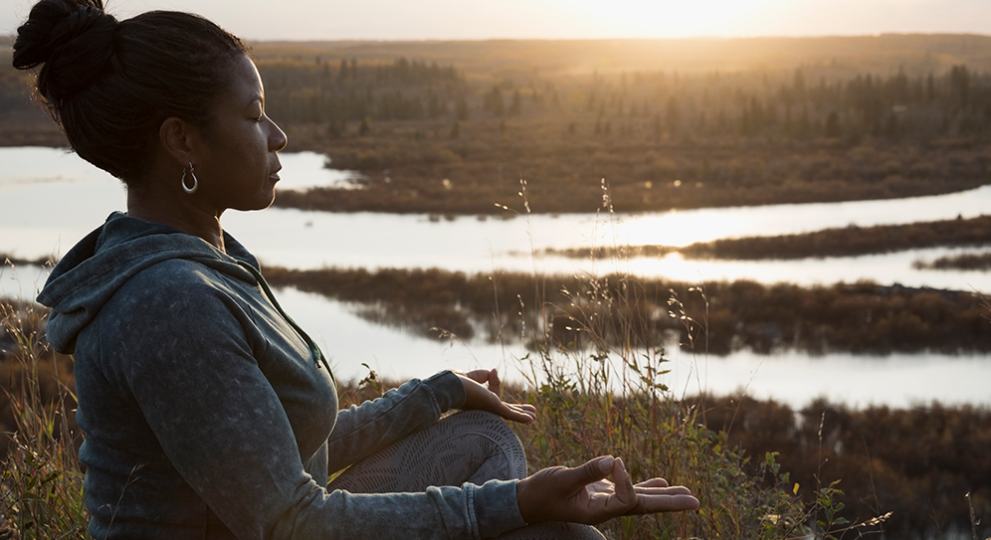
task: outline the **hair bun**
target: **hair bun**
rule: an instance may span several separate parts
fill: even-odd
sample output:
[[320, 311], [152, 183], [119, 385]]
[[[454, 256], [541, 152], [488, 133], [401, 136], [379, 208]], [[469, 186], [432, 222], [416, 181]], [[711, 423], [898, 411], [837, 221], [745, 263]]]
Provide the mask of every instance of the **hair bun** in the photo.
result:
[[28, 19], [18, 30], [18, 35], [14, 45], [13, 66], [19, 69], [29, 69], [44, 64], [38, 76], [37, 88], [49, 102], [56, 102], [88, 86], [104, 71], [114, 54], [113, 37], [119, 21], [103, 10], [102, 0], [41, 0], [32, 9]]

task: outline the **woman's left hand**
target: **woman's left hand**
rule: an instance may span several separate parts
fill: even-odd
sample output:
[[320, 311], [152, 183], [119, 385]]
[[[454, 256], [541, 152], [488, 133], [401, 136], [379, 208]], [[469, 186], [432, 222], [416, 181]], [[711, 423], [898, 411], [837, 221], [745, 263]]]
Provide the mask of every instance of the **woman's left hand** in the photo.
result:
[[534, 422], [537, 412], [534, 406], [527, 404], [510, 404], [505, 402], [500, 398], [501, 384], [496, 369], [488, 370], [481, 369], [465, 373], [455, 370], [454, 372], [461, 380], [464, 386], [466, 394], [465, 404], [461, 408], [465, 410], [482, 410], [496, 414], [508, 420], [526, 424]]

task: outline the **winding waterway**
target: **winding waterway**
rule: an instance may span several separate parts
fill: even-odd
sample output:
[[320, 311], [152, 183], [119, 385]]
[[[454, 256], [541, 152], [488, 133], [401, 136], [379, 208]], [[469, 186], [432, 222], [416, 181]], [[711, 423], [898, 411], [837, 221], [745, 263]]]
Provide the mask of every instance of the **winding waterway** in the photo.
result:
[[[991, 292], [991, 273], [918, 270], [911, 263], [962, 251], [955, 248], [937, 248], [858, 257], [773, 261], [687, 261], [678, 256], [603, 261], [531, 256], [542, 249], [645, 244], [683, 245], [726, 237], [787, 234], [851, 225], [895, 224], [978, 216], [991, 209], [991, 185], [963, 193], [898, 200], [713, 209], [643, 214], [588, 215], [584, 214], [440, 218], [436, 216], [369, 213], [342, 214], [273, 208], [265, 211], [224, 215], [225, 227], [258, 255], [264, 264], [295, 268], [342, 267], [434, 267], [470, 272], [489, 272], [497, 269], [531, 272], [599, 275], [615, 271], [687, 281], [751, 279], [767, 283], [783, 281], [810, 284], [869, 279], [877, 282]], [[899, 406], [934, 400], [991, 404], [991, 359], [986, 356], [894, 355], [884, 358], [836, 354], [812, 357], [798, 353], [765, 356], [742, 352], [725, 357], [695, 358], [673, 350], [669, 386], [691, 393], [700, 386], [721, 394], [745, 387], [753, 397], [772, 397], [799, 406], [820, 395], [855, 405], [878, 403]], [[124, 209], [124, 191], [119, 182], [71, 154], [51, 148], [0, 148], [0, 251], [25, 259], [62, 254], [112, 212]], [[299, 323], [318, 338], [344, 378], [365, 375], [364, 362], [383, 374], [401, 377], [425, 375], [437, 369], [496, 365], [511, 373], [520, 368], [521, 346], [472, 343], [450, 345], [415, 337], [400, 330], [372, 324], [356, 316], [354, 307], [290, 288], [280, 292], [281, 302]], [[323, 155], [284, 153], [281, 189], [347, 185], [353, 174], [323, 168]], [[47, 275], [43, 269], [30, 267], [0, 269], [0, 294], [32, 299]]]

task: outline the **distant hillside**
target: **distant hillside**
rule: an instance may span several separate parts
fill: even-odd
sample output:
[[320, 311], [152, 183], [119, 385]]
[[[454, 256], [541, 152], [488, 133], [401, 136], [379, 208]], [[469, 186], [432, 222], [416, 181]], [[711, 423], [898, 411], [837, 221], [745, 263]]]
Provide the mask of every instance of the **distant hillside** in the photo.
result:
[[579, 40], [569, 41], [535, 40], [447, 41], [386, 42], [376, 41], [260, 42], [254, 43], [256, 56], [265, 59], [293, 57], [308, 59], [318, 56], [327, 61], [356, 58], [359, 62], [390, 61], [402, 56], [451, 64], [470, 73], [487, 73], [494, 70], [527, 71], [550, 75], [566, 72], [587, 73], [597, 70], [601, 72], [674, 70], [689, 72], [750, 70], [756, 68], [792, 70], [797, 67], [832, 67], [840, 74], [847, 75], [854, 72], [894, 72], [901, 66], [910, 75], [942, 72], [955, 65], [965, 65], [977, 72], [991, 71], [991, 36], [948, 34], [886, 34], [878, 36], [779, 38], [612, 40]]

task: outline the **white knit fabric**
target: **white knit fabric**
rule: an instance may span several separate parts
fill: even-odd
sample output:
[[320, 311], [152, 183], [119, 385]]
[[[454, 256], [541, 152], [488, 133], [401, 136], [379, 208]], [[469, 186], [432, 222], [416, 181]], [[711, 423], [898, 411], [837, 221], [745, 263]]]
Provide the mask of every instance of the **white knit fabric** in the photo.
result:
[[[419, 492], [430, 486], [459, 486], [465, 482], [479, 485], [491, 479], [507, 480], [525, 478], [527, 471], [525, 453], [518, 438], [502, 419], [493, 414], [477, 411], [464, 411], [447, 417], [435, 424], [408, 436], [350, 467], [329, 484], [328, 490], [340, 489], [355, 493]], [[568, 523], [544, 523], [524, 527], [500, 536], [498, 540], [606, 540], [594, 527]]]

